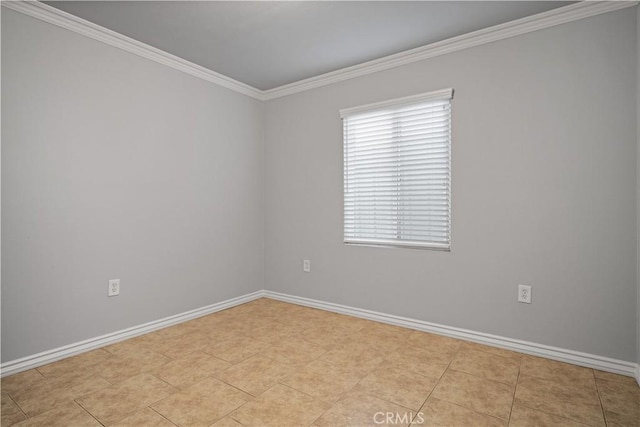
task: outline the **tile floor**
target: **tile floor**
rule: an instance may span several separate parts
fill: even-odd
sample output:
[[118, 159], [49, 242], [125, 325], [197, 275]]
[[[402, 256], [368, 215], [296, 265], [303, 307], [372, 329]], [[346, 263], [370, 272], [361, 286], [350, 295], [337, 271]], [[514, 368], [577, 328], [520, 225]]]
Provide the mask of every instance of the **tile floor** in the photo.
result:
[[1, 425], [38, 426], [291, 426], [439, 425], [464, 426], [640, 426], [640, 389], [632, 378], [616, 375], [435, 335], [266, 299], [262, 299], [5, 378], [1, 382]]

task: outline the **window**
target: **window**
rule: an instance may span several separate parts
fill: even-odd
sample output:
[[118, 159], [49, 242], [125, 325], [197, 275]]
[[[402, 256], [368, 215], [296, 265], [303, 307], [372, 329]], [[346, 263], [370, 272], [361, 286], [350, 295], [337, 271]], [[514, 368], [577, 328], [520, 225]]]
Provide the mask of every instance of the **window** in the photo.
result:
[[341, 110], [340, 114], [343, 120], [344, 144], [344, 242], [350, 244], [357, 244], [425, 248], [449, 250], [451, 229], [451, 104], [453, 89], [434, 92], [358, 107]]

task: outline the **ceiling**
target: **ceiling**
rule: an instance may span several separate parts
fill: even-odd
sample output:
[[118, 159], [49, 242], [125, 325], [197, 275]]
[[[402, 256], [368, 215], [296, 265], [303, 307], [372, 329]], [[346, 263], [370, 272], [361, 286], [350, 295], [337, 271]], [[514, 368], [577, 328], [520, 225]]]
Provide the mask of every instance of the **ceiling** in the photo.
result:
[[259, 89], [266, 90], [357, 64], [567, 5], [572, 2], [536, 1], [429, 1], [419, 2], [392, 1], [388, 2], [372, 1], [286, 1], [282, 2], [194, 1], [54, 1], [47, 4]]

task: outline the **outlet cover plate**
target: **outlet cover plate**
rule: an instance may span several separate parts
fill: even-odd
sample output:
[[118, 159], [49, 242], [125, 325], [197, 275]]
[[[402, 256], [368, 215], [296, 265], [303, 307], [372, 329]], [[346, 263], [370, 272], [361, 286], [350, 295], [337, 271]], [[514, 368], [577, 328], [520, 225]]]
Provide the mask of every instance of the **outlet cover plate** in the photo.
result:
[[527, 285], [519, 285], [518, 288], [518, 302], [524, 303], [531, 304], [531, 286]]
[[108, 292], [108, 296], [110, 297], [119, 295], [120, 285], [120, 279], [110, 279], [109, 281]]

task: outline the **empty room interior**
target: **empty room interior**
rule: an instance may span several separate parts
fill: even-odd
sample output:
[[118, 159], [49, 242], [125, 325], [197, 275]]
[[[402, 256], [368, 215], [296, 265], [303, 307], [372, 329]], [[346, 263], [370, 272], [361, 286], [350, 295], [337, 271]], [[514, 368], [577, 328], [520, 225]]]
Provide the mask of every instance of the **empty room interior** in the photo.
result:
[[316, 2], [312, 1], [1, 1], [1, 426], [52, 426], [640, 426], [640, 207], [639, 8], [635, 1]]

